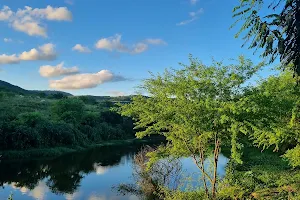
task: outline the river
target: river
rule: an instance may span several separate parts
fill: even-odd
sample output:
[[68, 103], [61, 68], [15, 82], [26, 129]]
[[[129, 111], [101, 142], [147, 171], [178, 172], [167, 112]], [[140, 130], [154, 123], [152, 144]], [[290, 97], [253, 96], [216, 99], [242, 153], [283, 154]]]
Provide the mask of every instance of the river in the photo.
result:
[[[122, 183], [133, 183], [132, 174], [133, 158], [142, 146], [125, 146], [103, 147], [76, 153], [68, 154], [52, 159], [25, 160], [11, 161], [0, 161], [0, 168], [0, 199], [6, 199], [12, 192], [14, 200], [68, 200], [138, 200], [137, 196], [129, 194], [125, 196], [121, 196], [117, 191], [115, 187]], [[190, 158], [182, 158], [181, 161], [183, 167], [184, 173], [189, 173], [194, 177], [199, 171], [193, 162]], [[218, 172], [220, 176], [225, 176], [225, 169], [228, 159], [221, 154], [219, 162]]]

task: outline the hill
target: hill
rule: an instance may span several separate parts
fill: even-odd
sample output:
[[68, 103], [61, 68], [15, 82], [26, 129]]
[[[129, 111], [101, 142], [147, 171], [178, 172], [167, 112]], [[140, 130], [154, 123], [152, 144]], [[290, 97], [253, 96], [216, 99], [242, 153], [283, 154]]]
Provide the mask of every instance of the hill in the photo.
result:
[[58, 94], [58, 95], [69, 96], [74, 96], [71, 94], [66, 92], [50, 90], [40, 90], [42, 91], [36, 90], [27, 90], [20, 87], [4, 81], [0, 80], [0, 90], [10, 92], [16, 93], [24, 95], [43, 95], [48, 96]]

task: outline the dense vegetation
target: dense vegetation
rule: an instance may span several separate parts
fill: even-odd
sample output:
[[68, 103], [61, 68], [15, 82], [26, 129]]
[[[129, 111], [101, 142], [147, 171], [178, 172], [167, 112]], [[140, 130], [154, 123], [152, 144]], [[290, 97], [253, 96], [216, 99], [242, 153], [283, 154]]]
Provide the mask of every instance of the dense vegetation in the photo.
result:
[[79, 146], [100, 143], [107, 140], [123, 139], [135, 137], [132, 128], [132, 122], [129, 118], [125, 118], [109, 110], [115, 105], [110, 101], [98, 101], [91, 97], [85, 96], [76, 97], [72, 96], [68, 97], [58, 95], [43, 97], [36, 95], [21, 95], [3, 88], [0, 92], [1, 105], [0, 103], [0, 150], [22, 150], [36, 148], [44, 148], [62, 146]]
[[37, 90], [27, 90], [15, 85], [9, 83], [4, 81], [0, 80], [0, 88], [3, 92], [4, 89], [6, 92], [10, 92], [15, 93], [22, 95], [37, 95], [42, 97], [46, 97], [59, 98], [59, 97], [61, 98], [67, 96], [72, 96], [72, 94], [66, 92], [60, 91], [45, 90], [41, 91]]
[[[156, 134], [165, 136], [168, 141], [167, 145], [162, 146], [155, 151], [148, 154], [150, 158], [148, 164], [150, 169], [160, 159], [166, 157], [175, 157], [188, 156], [192, 157], [202, 175], [202, 186], [200, 190], [184, 193], [178, 191], [164, 194], [164, 199], [169, 195], [171, 199], [250, 199], [256, 197], [260, 199], [269, 198], [296, 199], [300, 196], [300, 187], [299, 170], [291, 168], [300, 166], [299, 98], [300, 94], [300, 89], [292, 75], [292, 71], [286, 71], [258, 82], [254, 85], [250, 84], [257, 72], [265, 64], [254, 65], [251, 61], [241, 57], [234, 63], [226, 65], [221, 62], [214, 62], [210, 65], [206, 65], [191, 56], [189, 65], [184, 65], [182, 69], [172, 71], [168, 70], [163, 74], [154, 75], [145, 81], [141, 87], [148, 92], [151, 98], [140, 96], [134, 97], [132, 103], [121, 105], [120, 113], [125, 116], [132, 117], [136, 122], [136, 128], [140, 130], [136, 136], [141, 137]], [[218, 159], [220, 152], [230, 147], [231, 151], [228, 155], [231, 159], [228, 168], [227, 176], [221, 181], [217, 174]], [[253, 146], [262, 150], [271, 149], [277, 153], [269, 154], [251, 153], [256, 151]], [[212, 166], [206, 168], [204, 162], [208, 157], [212, 158]]]

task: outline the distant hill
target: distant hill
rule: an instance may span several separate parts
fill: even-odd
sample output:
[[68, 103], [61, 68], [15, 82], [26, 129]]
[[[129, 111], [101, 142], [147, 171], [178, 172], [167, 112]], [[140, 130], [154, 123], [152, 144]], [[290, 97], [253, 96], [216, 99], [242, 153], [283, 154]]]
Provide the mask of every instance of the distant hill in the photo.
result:
[[88, 95], [84, 95], [84, 96], [95, 99], [96, 100], [101, 101], [105, 101], [120, 102], [130, 102], [133, 96], [134, 95], [126, 96], [96, 96]]
[[[0, 92], [1, 90], [3, 91], [16, 93], [22, 95], [31, 95], [44, 96], [48, 96], [59, 95], [60, 97], [65, 96], [74, 96], [71, 94], [66, 92], [51, 90], [27, 90], [20, 87], [1, 80], [0, 81]], [[124, 103], [132, 101], [131, 100], [133, 96], [134, 98], [134, 95], [124, 96], [98, 96], [86, 95], [81, 96], [91, 98], [99, 102], [101, 101], [120, 102], [124, 102]]]
[[72, 94], [65, 92], [60, 91], [44, 90], [38, 91], [40, 90], [27, 90], [15, 85], [9, 83], [4, 81], [0, 80], [0, 90], [6, 90], [4, 91], [12, 92], [25, 95], [40, 95], [44, 94], [46, 96], [58, 94], [65, 96], [73, 96]]

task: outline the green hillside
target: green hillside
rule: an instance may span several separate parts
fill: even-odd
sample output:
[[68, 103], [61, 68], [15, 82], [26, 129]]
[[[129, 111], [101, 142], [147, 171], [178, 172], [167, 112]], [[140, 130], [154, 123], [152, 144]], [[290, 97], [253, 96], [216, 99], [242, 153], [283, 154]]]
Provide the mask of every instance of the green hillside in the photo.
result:
[[65, 92], [59, 91], [45, 90], [41, 91], [37, 90], [27, 90], [20, 87], [4, 81], [0, 80], [0, 91], [11, 92], [24, 95], [33, 95], [48, 96], [55, 95], [68, 96], [72, 96], [72, 94]]

